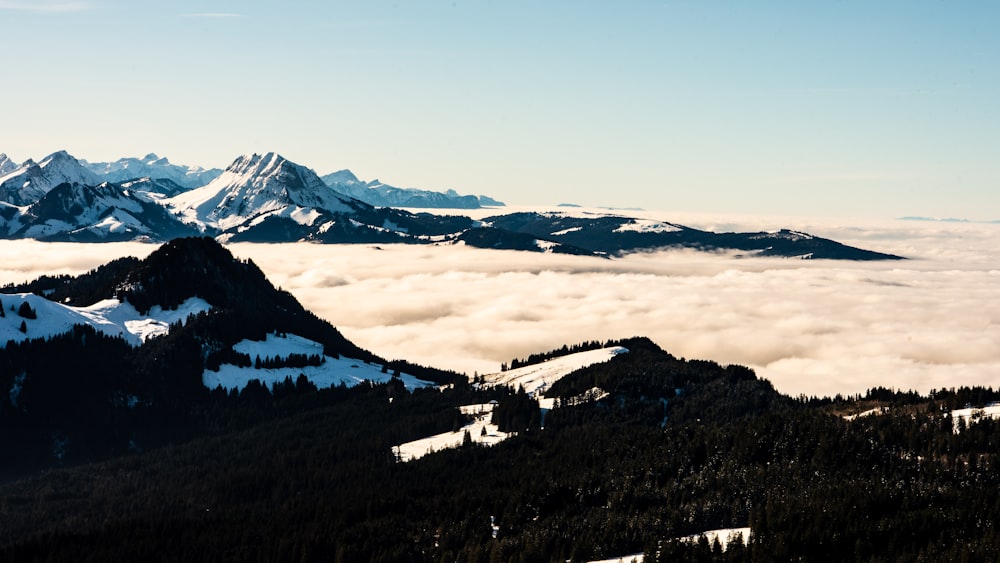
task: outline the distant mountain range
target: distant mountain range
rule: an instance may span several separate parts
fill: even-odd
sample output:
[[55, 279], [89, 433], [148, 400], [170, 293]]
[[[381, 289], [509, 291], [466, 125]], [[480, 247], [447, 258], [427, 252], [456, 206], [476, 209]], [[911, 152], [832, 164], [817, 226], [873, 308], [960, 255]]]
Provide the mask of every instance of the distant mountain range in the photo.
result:
[[[141, 159], [124, 159], [111, 163], [83, 163], [61, 150], [36, 163], [30, 160], [17, 166], [0, 154], [0, 169], [7, 170], [0, 178], [0, 238], [29, 238], [47, 241], [103, 242], [132, 240], [161, 241], [194, 234], [214, 237], [221, 241], [276, 242], [464, 244], [483, 248], [561, 253], [605, 257], [660, 248], [689, 248], [707, 251], [737, 251], [750, 256], [774, 256], [812, 259], [882, 260], [900, 257], [852, 247], [794, 230], [742, 233], [713, 233], [673, 223], [630, 217], [619, 211], [593, 213], [577, 210], [552, 213], [511, 213], [477, 221], [464, 216], [409, 212], [396, 206], [415, 207], [477, 206], [483, 203], [500, 204], [490, 198], [396, 188], [377, 182], [362, 182], [346, 169], [321, 179], [314, 171], [273, 153], [242, 155], [223, 171], [179, 166], [152, 153]], [[375, 196], [388, 205], [365, 202], [359, 195]], [[207, 184], [191, 187], [207, 179]]]
[[376, 206], [423, 208], [438, 208], [477, 209], [484, 206], [503, 207], [504, 203], [484, 195], [461, 195], [450, 189], [443, 193], [411, 188], [397, 188], [375, 180], [367, 182], [360, 181], [350, 170], [345, 169], [323, 176], [322, 180], [329, 186], [337, 191]]

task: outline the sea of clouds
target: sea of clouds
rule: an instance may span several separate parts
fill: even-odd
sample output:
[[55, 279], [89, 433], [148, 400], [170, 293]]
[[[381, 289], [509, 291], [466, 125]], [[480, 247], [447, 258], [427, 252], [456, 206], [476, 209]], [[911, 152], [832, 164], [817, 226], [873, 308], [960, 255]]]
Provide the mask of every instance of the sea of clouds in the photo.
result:
[[[462, 246], [266, 244], [230, 244], [233, 254], [257, 262], [274, 284], [292, 292], [306, 307], [337, 326], [348, 338], [382, 356], [472, 373], [497, 371], [501, 362], [576, 342], [644, 335], [676, 356], [748, 365], [784, 393], [814, 395], [853, 394], [877, 386], [923, 391], [962, 385], [1000, 385], [1000, 224], [652, 214], [656, 218], [715, 231], [752, 231], [791, 228], [865, 248], [907, 256], [908, 260], [869, 263], [752, 258], [687, 251], [644, 253], [611, 260], [583, 257], [474, 249]], [[23, 281], [44, 274], [81, 273], [120, 255], [147, 256], [156, 246], [135, 243], [88, 245], [0, 241], [0, 283]]]

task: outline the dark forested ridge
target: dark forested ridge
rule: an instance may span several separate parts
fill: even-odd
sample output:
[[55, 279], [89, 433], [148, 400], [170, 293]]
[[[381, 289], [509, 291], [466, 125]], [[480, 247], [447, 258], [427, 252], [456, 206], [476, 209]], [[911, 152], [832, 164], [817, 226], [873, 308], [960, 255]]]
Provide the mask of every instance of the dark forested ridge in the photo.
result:
[[[0, 349], [0, 480], [24, 475], [43, 468], [65, 466], [148, 449], [233, 429], [229, 415], [220, 419], [215, 412], [224, 391], [206, 389], [201, 378], [206, 369], [218, 370], [221, 363], [240, 365], [254, 362], [233, 351], [233, 345], [244, 340], [264, 340], [267, 334], [294, 334], [323, 345], [324, 356], [352, 358], [440, 383], [451, 383], [458, 374], [381, 358], [354, 345], [329, 324], [306, 310], [288, 293], [274, 288], [254, 263], [237, 259], [211, 238], [185, 238], [168, 242], [144, 260], [124, 257], [78, 277], [45, 277], [22, 285], [4, 287], [4, 293], [31, 292], [62, 303], [85, 306], [114, 297], [145, 313], [155, 306], [171, 310], [193, 296], [210, 303], [211, 308], [170, 327], [168, 334], [148, 339], [139, 347], [81, 324], [66, 333], [10, 342]], [[317, 365], [324, 359], [292, 356], [279, 360], [263, 357], [260, 367]], [[252, 416], [237, 416], [248, 425], [272, 416], [263, 410]]]
[[[857, 398], [789, 399], [745, 368], [675, 358], [643, 338], [620, 342], [631, 351], [567, 376], [550, 394], [566, 399], [597, 384], [610, 393], [606, 398], [549, 410], [543, 429], [531, 418], [516, 423], [520, 434], [491, 448], [470, 445], [399, 464], [394, 460], [392, 445], [461, 426], [458, 404], [524, 402], [519, 391], [457, 384], [448, 390], [429, 389], [410, 392], [398, 384], [320, 390], [300, 380], [271, 389], [251, 385], [241, 394], [215, 394], [202, 405], [201, 417], [218, 426], [213, 434], [96, 464], [56, 470], [0, 486], [0, 558], [11, 561], [78, 560], [83, 552], [92, 560], [285, 561], [581, 561], [646, 551], [648, 561], [897, 561], [997, 560], [1000, 478], [996, 472], [997, 422], [983, 419], [957, 432], [946, 410], [970, 399], [991, 400], [998, 395], [990, 389], [944, 390], [927, 397], [878, 389]], [[706, 529], [751, 526], [751, 543], [722, 550], [674, 540]], [[840, 414], [883, 406], [884, 414], [847, 421]]]
[[[252, 263], [235, 259], [211, 238], [174, 240], [144, 260], [122, 259], [77, 278], [48, 277], [6, 291], [29, 291], [82, 305], [115, 295], [142, 309], [174, 306], [195, 295], [213, 306], [138, 347], [81, 325], [63, 335], [6, 344], [0, 355], [0, 561], [567, 561], [585, 561], [644, 552], [648, 561], [991, 561], [1000, 559], [1000, 474], [996, 469], [1000, 423], [988, 418], [952, 419], [951, 410], [998, 401], [1000, 393], [987, 387], [938, 390], [928, 395], [875, 388], [863, 396], [823, 398], [786, 397], [745, 367], [676, 358], [645, 338], [579, 344], [511, 361], [514, 368], [601, 346], [622, 346], [629, 351], [569, 374], [546, 390], [557, 406], [545, 411], [521, 389], [483, 386], [448, 372], [380, 359], [350, 343], [331, 326], [308, 313], [288, 294], [274, 289]], [[227, 345], [272, 332], [298, 334], [325, 344], [325, 356], [346, 355], [448, 385], [410, 391], [399, 380], [319, 389], [303, 375], [268, 387], [254, 380], [239, 391], [205, 388], [200, 375], [214, 364], [253, 362]], [[470, 420], [458, 407], [497, 401], [492, 422], [518, 435], [489, 448], [471, 443], [400, 464], [394, 445], [462, 427]], [[721, 547], [677, 540], [709, 529], [751, 527], [750, 543]], [[324, 360], [306, 356], [280, 360], [307, 364]], [[5, 315], [27, 320], [35, 311], [8, 311]]]

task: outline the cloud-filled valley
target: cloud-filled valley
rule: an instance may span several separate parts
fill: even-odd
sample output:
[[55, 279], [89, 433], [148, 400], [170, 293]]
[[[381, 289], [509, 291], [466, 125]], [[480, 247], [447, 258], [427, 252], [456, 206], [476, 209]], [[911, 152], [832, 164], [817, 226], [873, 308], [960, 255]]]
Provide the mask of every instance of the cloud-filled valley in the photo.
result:
[[[831, 221], [782, 218], [689, 216], [671, 218], [689, 226], [716, 230], [790, 228], [912, 258], [906, 261], [868, 263], [749, 258], [684, 251], [637, 254], [614, 260], [559, 255], [483, 250], [459, 246], [255, 244], [229, 245], [236, 256], [253, 259], [275, 284], [290, 291], [308, 308], [337, 326], [348, 338], [378, 354], [471, 373], [497, 370], [501, 362], [578, 341], [647, 335], [673, 355], [749, 365], [785, 393], [819, 395], [861, 392], [875, 385], [918, 390], [976, 384], [998, 386], [1000, 377], [1000, 253], [995, 247], [996, 224]], [[0, 283], [23, 281], [42, 274], [79, 273], [121, 255], [145, 256], [156, 246], [133, 243], [89, 245], [4, 241], [0, 246]]]

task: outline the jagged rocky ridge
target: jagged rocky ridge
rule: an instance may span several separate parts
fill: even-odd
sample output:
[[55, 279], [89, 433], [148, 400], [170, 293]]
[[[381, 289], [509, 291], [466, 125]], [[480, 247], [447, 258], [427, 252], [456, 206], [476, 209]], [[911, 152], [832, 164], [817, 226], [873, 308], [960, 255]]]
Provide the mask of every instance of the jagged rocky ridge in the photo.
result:
[[[121, 182], [98, 182], [91, 171], [63, 151], [40, 162], [0, 176], [0, 237], [89, 242], [131, 240], [162, 241], [193, 233], [214, 237], [221, 241], [355, 243], [460, 243], [483, 248], [562, 253], [606, 257], [659, 248], [690, 248], [707, 251], [736, 250], [751, 256], [774, 256], [818, 259], [879, 260], [900, 257], [846, 246], [831, 240], [794, 231], [743, 233], [714, 233], [671, 223], [634, 218], [619, 214], [541, 213], [512, 213], [474, 222], [470, 217], [408, 212], [400, 209], [374, 206], [328, 186], [317, 174], [274, 153], [243, 155], [203, 187], [188, 189], [171, 179], [144, 179]], [[348, 172], [336, 173], [336, 185], [372, 190]]]

